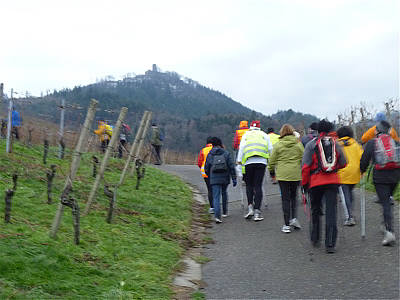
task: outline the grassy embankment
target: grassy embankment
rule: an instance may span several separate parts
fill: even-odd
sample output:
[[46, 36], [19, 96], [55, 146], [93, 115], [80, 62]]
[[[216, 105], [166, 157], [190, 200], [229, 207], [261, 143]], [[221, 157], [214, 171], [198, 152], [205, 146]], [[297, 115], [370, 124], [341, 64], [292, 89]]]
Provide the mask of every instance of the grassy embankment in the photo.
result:
[[[136, 179], [128, 178], [123, 186], [118, 190], [117, 210], [111, 225], [106, 222], [108, 202], [101, 185], [97, 194], [97, 201], [89, 215], [81, 218], [81, 243], [77, 246], [73, 244], [73, 233], [71, 209], [66, 206], [57, 239], [53, 240], [49, 236], [49, 230], [59, 202], [59, 198], [70, 163], [70, 154], [63, 162], [57, 159], [53, 149], [45, 167], [42, 161], [42, 147], [27, 148], [16, 143], [12, 154], [5, 154], [5, 141], [0, 139], [0, 190], [3, 200], [5, 190], [12, 187], [12, 174], [16, 171], [19, 175], [17, 190], [13, 198], [11, 224], [3, 223], [5, 200], [0, 201], [0, 299], [50, 299], [60, 298], [64, 299], [95, 298], [115, 299], [119, 298], [138, 299], [144, 298], [165, 299], [171, 296], [170, 284], [172, 279], [171, 274], [179, 268], [178, 261], [184, 249], [185, 241], [188, 237], [189, 224], [191, 219], [191, 191], [178, 179], [153, 168], [147, 168], [139, 190], [135, 190]], [[93, 182], [92, 171], [91, 154], [83, 154], [72, 194], [79, 202], [82, 212]], [[53, 204], [47, 204], [47, 194], [46, 171], [52, 163], [59, 165], [54, 183]], [[123, 160], [111, 159], [105, 177], [108, 182], [117, 183], [123, 166]]]

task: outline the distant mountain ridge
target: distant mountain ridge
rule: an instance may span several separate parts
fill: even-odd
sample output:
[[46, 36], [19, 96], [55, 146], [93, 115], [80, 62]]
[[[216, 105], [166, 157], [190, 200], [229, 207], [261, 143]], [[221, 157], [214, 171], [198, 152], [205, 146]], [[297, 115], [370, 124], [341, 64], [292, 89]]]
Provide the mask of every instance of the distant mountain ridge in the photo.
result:
[[[248, 108], [219, 92], [206, 87], [191, 79], [181, 76], [174, 72], [161, 72], [154, 64], [152, 70], [146, 71], [144, 75], [139, 75], [127, 77], [121, 80], [104, 80], [85, 86], [79, 86], [54, 92], [42, 98], [32, 98], [27, 113], [34, 115], [38, 114], [45, 115], [53, 121], [58, 121], [59, 116], [57, 104], [64, 98], [69, 106], [87, 108], [91, 98], [99, 100], [99, 109], [96, 115], [96, 119], [106, 119], [112, 123], [116, 120], [120, 108], [125, 105], [129, 109], [126, 121], [135, 130], [144, 111], [149, 110], [153, 111], [153, 120], [159, 124], [166, 136], [165, 143], [168, 148], [181, 151], [197, 152], [208, 136], [213, 135], [221, 137], [229, 150], [231, 146], [231, 141], [236, 128], [241, 120], [261, 120], [262, 128], [273, 127], [278, 131], [282, 124], [289, 123], [299, 128], [306, 126], [318, 119], [314, 116], [300, 113], [291, 110], [281, 111], [271, 116], [266, 116]], [[66, 115], [66, 121], [72, 124], [82, 119], [82, 111], [71, 109]]]

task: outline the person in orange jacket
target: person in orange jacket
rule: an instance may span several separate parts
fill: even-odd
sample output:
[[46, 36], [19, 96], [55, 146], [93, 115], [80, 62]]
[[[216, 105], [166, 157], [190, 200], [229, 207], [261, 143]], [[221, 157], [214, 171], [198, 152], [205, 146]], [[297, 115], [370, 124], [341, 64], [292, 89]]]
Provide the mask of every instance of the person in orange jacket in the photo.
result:
[[244, 121], [240, 121], [239, 127], [238, 131], [237, 129], [236, 131], [233, 142], [233, 147], [236, 152], [239, 148], [239, 144], [240, 146], [241, 139], [245, 132], [249, 130], [248, 123], [248, 121], [242, 120]]
[[[371, 127], [363, 134], [361, 139], [363, 144], [367, 143], [370, 140], [376, 137], [376, 125], [375, 125]], [[378, 112], [375, 118], [376, 123], [377, 122], [384, 121], [388, 121], [386, 119], [386, 115], [382, 112]], [[400, 142], [400, 140], [396, 131], [392, 126], [389, 133], [390, 135], [395, 141]]]
[[207, 187], [208, 197], [210, 207], [209, 212], [210, 214], [214, 213], [213, 202], [213, 196], [209, 178], [206, 173], [205, 170], [205, 165], [206, 159], [213, 146], [212, 145], [212, 141], [213, 137], [209, 136], [206, 142], [206, 146], [200, 150], [198, 157], [198, 162], [197, 164], [200, 169], [202, 177], [203, 177]]

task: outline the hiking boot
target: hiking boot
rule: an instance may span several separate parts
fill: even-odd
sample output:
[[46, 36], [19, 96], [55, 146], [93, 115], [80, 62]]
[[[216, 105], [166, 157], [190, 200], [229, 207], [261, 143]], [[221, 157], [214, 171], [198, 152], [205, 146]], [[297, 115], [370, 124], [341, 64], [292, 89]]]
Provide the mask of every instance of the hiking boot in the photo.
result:
[[396, 240], [395, 237], [394, 233], [393, 233], [389, 231], [385, 231], [384, 238], [382, 242], [383, 247], [384, 246], [387, 246], [393, 244], [395, 241]]
[[352, 217], [350, 217], [349, 220], [350, 226], [352, 226], [356, 225], [355, 219]]
[[246, 219], [250, 219], [254, 214], [254, 212], [252, 204], [251, 203], [248, 207], [248, 213], [244, 216]]
[[222, 214], [222, 218], [225, 218], [229, 216], [227, 213], [226, 214]]
[[214, 208], [209, 208], [209, 212], [208, 210], [209, 214], [214, 214]]
[[255, 212], [254, 217], [254, 221], [262, 221], [264, 219], [261, 215], [261, 214], [260, 210], [256, 209]]
[[294, 227], [294, 229], [301, 229], [301, 226], [298, 220], [296, 219], [298, 218], [294, 218], [289, 221], [289, 225]]
[[222, 223], [221, 219], [219, 218], [215, 218], [215, 223], [219, 224]]
[[344, 221], [344, 226], [351, 226], [350, 219], [351, 218], [347, 219]]
[[332, 254], [336, 252], [336, 251], [335, 247], [331, 246], [327, 246], [329, 247], [326, 247], [326, 251], [328, 254]]
[[283, 225], [282, 229], [280, 230], [284, 233], [290, 233], [291, 231], [291, 230], [290, 226], [287, 225]]

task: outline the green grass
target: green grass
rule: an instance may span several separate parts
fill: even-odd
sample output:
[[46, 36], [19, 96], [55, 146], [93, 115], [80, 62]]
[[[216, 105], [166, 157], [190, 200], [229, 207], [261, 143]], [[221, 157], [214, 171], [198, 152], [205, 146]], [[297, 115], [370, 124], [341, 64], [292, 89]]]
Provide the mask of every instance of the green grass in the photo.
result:
[[211, 259], [207, 257], [203, 256], [197, 256], [193, 257], [193, 260], [198, 263], [200, 264], [204, 264], [211, 261]]
[[[113, 224], [106, 223], [108, 200], [103, 192], [103, 185], [98, 189], [97, 200], [88, 216], [81, 218], [81, 242], [78, 246], [73, 244], [73, 233], [71, 209], [66, 207], [56, 240], [49, 238], [49, 231], [59, 202], [59, 198], [70, 163], [70, 153], [63, 162], [56, 158], [55, 148], [51, 150], [47, 165], [43, 165], [41, 147], [28, 148], [16, 143], [11, 154], [5, 154], [5, 141], [0, 139], [0, 192], [12, 187], [12, 174], [16, 171], [19, 175], [17, 190], [13, 198], [11, 224], [0, 223], [0, 299], [80, 299], [84, 298], [119, 299], [169, 299], [172, 294], [170, 287], [173, 272], [179, 267], [179, 260], [184, 250], [184, 242], [188, 237], [188, 230], [191, 219], [191, 191], [178, 179], [151, 167], [147, 167], [145, 177], [141, 180], [140, 189], [135, 191], [136, 179], [128, 177], [124, 185], [119, 188], [117, 203], [118, 212], [114, 214]], [[93, 182], [92, 171], [91, 154], [84, 154], [73, 188], [72, 195], [78, 200], [82, 212]], [[52, 163], [59, 165], [54, 183], [53, 204], [47, 204], [47, 185], [45, 172]], [[105, 175], [106, 182], [117, 183], [124, 162], [117, 159], [111, 159]], [[3, 217], [4, 201], [0, 201], [0, 211]]]

